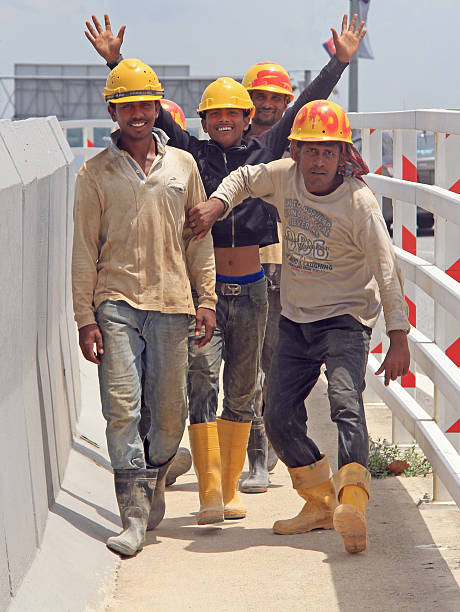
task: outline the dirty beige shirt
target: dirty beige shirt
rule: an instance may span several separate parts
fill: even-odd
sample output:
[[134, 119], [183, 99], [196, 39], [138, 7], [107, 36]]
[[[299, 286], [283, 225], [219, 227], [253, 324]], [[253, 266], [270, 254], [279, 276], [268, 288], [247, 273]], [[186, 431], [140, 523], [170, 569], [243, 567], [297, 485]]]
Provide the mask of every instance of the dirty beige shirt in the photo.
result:
[[240, 167], [229, 175], [212, 195], [224, 201], [230, 208], [248, 197], [259, 197], [277, 207], [283, 227], [283, 258], [281, 280], [282, 315], [296, 322], [311, 322], [348, 313], [365, 325], [373, 328], [383, 306], [387, 330], [409, 330], [402, 277], [380, 208], [370, 189], [361, 181], [355, 178], [345, 178], [343, 182], [333, 193], [323, 196], [316, 196], [308, 192], [296, 163], [291, 159], [283, 159], [266, 164]]
[[161, 130], [153, 129], [157, 147], [157, 155], [147, 177], [129, 154], [116, 146], [118, 133], [113, 134], [113, 144], [84, 164], [77, 176], [74, 212], [74, 235], [72, 269], [72, 281], [75, 318], [79, 328], [95, 322], [95, 310], [105, 300], [123, 300], [135, 308], [162, 312], [195, 314], [190, 281], [198, 293], [200, 306], [215, 310], [217, 299], [215, 292], [215, 266], [212, 237], [197, 242], [188, 224], [187, 211], [206, 197], [195, 161], [189, 153], [165, 145], [167, 137]]

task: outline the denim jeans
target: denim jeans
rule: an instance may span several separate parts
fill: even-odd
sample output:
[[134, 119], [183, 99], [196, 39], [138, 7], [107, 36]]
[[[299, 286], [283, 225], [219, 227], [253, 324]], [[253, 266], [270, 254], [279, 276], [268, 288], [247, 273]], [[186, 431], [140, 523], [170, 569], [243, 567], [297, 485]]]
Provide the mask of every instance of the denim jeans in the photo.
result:
[[191, 424], [215, 421], [218, 404], [219, 375], [222, 359], [224, 360], [223, 379], [223, 389], [224, 393], [222, 419], [241, 422], [251, 422], [253, 417], [253, 400], [267, 313], [267, 281], [263, 278], [245, 285], [232, 285], [232, 287], [240, 287], [241, 293], [230, 294], [231, 288], [226, 283], [216, 282], [216, 292], [218, 296], [216, 311], [216, 329], [212, 340], [201, 349], [194, 344], [194, 321], [191, 325], [189, 337], [189, 364], [188, 383], [189, 415]]
[[256, 417], [261, 417], [264, 411], [264, 407], [267, 400], [268, 377], [274, 352], [278, 342], [279, 317], [281, 312], [280, 293], [280, 284], [281, 264], [264, 264], [264, 269], [268, 284], [268, 311], [267, 320], [261, 356], [261, 360], [257, 378], [256, 389], [254, 399], [254, 413]]
[[[150, 444], [150, 464], [160, 466], [169, 460], [176, 452], [185, 428], [186, 410], [187, 336], [189, 316], [185, 314], [166, 314], [159, 312], [134, 309], [124, 301], [109, 301], [102, 302], [97, 310], [96, 318], [103, 337], [104, 351], [98, 371], [103, 415], [107, 422], [106, 433], [109, 453], [113, 469], [145, 468], [144, 448], [138, 429], [140, 418], [141, 394], [151, 415], [151, 422], [148, 437]], [[142, 377], [142, 360], [144, 367], [144, 376]]]
[[338, 426], [338, 467], [354, 461], [367, 467], [368, 453], [368, 437], [362, 396], [365, 386], [364, 380], [368, 355], [371, 329], [361, 324], [349, 315], [342, 315], [310, 323], [296, 323], [282, 316], [280, 320], [278, 346], [273, 357], [269, 380], [268, 396], [264, 416], [267, 435], [278, 456], [290, 468], [309, 465], [321, 459], [320, 451], [307, 432], [307, 412], [304, 403], [319, 377], [321, 365], [325, 363], [327, 368], [328, 394], [332, 420]]

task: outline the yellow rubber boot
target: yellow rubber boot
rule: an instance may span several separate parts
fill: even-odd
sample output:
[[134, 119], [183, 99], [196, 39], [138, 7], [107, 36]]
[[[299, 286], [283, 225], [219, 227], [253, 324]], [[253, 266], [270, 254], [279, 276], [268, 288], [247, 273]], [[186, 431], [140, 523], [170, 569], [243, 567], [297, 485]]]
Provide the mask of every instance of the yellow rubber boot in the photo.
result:
[[367, 529], [365, 514], [369, 498], [370, 482], [370, 474], [365, 467], [354, 462], [345, 465], [340, 469], [335, 478], [336, 487], [338, 492], [339, 505], [334, 512], [333, 523], [335, 529], [342, 537], [346, 551], [350, 553], [362, 552], [366, 549]]
[[216, 422], [197, 423], [189, 426], [189, 436], [194, 468], [197, 476], [199, 489], [200, 509], [197, 515], [197, 521], [199, 525], [216, 523], [224, 521], [224, 513], [221, 479], [221, 464], [219, 444]]
[[244, 423], [225, 420], [218, 418], [217, 423], [221, 458], [222, 472], [222, 487], [225, 519], [238, 519], [246, 517], [246, 509], [239, 498], [238, 489], [238, 483], [244, 464], [249, 436], [252, 422]]
[[303, 533], [316, 529], [333, 529], [333, 515], [337, 504], [334, 484], [332, 478], [332, 474], [327, 457], [323, 456], [321, 460], [313, 464], [296, 468], [288, 468], [294, 488], [297, 492], [306, 502], [299, 514], [290, 519], [276, 521], [273, 526], [274, 533], [284, 535], [289, 535]]

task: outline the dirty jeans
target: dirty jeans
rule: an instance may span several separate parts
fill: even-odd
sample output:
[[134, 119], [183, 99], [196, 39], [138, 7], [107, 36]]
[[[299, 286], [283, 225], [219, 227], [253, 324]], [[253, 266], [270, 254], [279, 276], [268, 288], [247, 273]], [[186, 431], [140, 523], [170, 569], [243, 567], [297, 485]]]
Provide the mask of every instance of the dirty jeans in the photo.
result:
[[269, 380], [268, 396], [264, 416], [267, 435], [279, 458], [290, 468], [309, 465], [321, 459], [320, 451], [307, 432], [307, 415], [305, 401], [319, 377], [322, 364], [326, 364], [331, 419], [338, 427], [338, 467], [354, 461], [367, 467], [368, 453], [368, 436], [362, 396], [365, 386], [365, 375], [371, 330], [349, 315], [342, 315], [310, 323], [296, 323], [282, 316], [280, 318], [278, 346], [273, 357]]
[[267, 313], [267, 294], [266, 279], [262, 279], [243, 285], [216, 282], [216, 292], [218, 296], [216, 311], [216, 329], [210, 343], [199, 349], [194, 342], [194, 321], [191, 325], [189, 337], [189, 365], [188, 382], [189, 416], [191, 424], [215, 421], [218, 404], [219, 375], [222, 359], [224, 359], [223, 380], [223, 389], [224, 393], [222, 419], [240, 422], [251, 422], [253, 417], [253, 400]]
[[272, 359], [278, 340], [279, 319], [281, 310], [280, 295], [280, 286], [281, 264], [263, 264], [267, 281], [268, 310], [267, 319], [259, 369], [257, 377], [256, 389], [254, 399], [254, 413], [255, 417], [262, 417], [267, 396], [268, 380]]
[[[144, 447], [138, 431], [142, 392], [145, 403], [151, 414], [151, 421], [149, 433], [150, 463], [157, 467], [167, 462], [176, 452], [184, 431], [186, 415], [187, 334], [189, 318], [188, 314], [167, 314], [156, 311], [137, 310], [125, 302], [108, 300], [102, 303], [97, 309], [96, 318], [103, 337], [104, 351], [98, 371], [103, 415], [107, 422], [106, 433], [111, 464], [114, 469], [145, 468]], [[141, 360], [144, 364], [145, 374], [142, 380]]]

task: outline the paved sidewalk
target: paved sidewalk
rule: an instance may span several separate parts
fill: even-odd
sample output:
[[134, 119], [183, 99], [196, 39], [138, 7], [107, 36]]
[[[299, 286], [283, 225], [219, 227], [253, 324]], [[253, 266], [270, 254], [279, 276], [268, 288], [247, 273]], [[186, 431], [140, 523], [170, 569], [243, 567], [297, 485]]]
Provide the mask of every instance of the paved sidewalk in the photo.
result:
[[[344, 551], [341, 539], [334, 531], [320, 531], [294, 536], [277, 536], [270, 530], [275, 519], [293, 517], [304, 503], [292, 489], [287, 469], [279, 462], [271, 478], [272, 486], [266, 494], [242, 495], [248, 510], [247, 518], [214, 526], [196, 526], [194, 513], [198, 508], [197, 484], [193, 472], [182, 477], [167, 492], [166, 518], [148, 538], [146, 547], [136, 558], [123, 560], [118, 570], [116, 589], [106, 612], [164, 612], [188, 610], [195, 611], [283, 611], [340, 612], [406, 610], [421, 612], [453, 612], [460, 609], [460, 513], [457, 508], [417, 509], [416, 502], [432, 486], [429, 478], [391, 478], [373, 481], [369, 512], [369, 544], [366, 553], [352, 556]], [[329, 410], [324, 381], [320, 381], [310, 399], [310, 431], [336, 467], [336, 430], [329, 420]], [[373, 437], [391, 437], [391, 415], [387, 409], [371, 408], [368, 412], [369, 429]]]
[[[82, 361], [83, 409], [62, 492], [49, 517], [43, 545], [8, 612], [102, 612], [261, 611], [355, 612], [370, 611], [452, 612], [460, 610], [460, 511], [455, 507], [417, 509], [416, 501], [432, 488], [430, 478], [391, 478], [373, 481], [368, 516], [369, 528], [368, 551], [352, 556], [344, 552], [340, 537], [334, 531], [320, 531], [294, 536], [277, 536], [270, 530], [275, 519], [293, 517], [304, 503], [292, 489], [286, 468], [279, 462], [272, 476], [270, 491], [264, 494], [242, 495], [249, 511], [246, 519], [212, 526], [196, 526], [194, 514], [198, 508], [197, 484], [193, 470], [167, 489], [166, 519], [149, 535], [144, 550], [134, 558], [121, 560], [105, 547], [105, 539], [120, 528], [104, 433], [105, 425], [100, 412], [96, 368]], [[310, 432], [336, 468], [336, 429], [329, 419], [329, 410], [324, 381], [320, 381], [309, 400]], [[368, 424], [372, 437], [391, 437], [391, 414], [384, 408], [367, 408]]]

